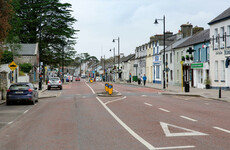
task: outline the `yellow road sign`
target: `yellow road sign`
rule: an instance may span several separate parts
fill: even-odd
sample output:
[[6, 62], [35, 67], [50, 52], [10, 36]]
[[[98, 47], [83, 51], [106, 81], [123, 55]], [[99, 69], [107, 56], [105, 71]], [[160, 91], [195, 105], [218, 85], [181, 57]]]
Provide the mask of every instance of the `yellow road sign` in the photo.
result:
[[13, 71], [17, 68], [17, 64], [13, 61], [8, 65], [11, 70]]

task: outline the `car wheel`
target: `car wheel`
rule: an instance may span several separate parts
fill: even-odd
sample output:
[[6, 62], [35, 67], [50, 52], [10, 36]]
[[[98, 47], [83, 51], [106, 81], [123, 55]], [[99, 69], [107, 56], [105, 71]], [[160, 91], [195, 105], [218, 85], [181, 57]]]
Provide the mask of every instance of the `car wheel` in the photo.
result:
[[62, 87], [60, 87], [60, 90], [62, 90]]
[[48, 87], [48, 91], [49, 90], [52, 88]]
[[34, 105], [35, 104], [35, 100], [32, 100], [31, 103], [31, 105]]
[[8, 101], [6, 101], [6, 105], [10, 105], [11, 103]]

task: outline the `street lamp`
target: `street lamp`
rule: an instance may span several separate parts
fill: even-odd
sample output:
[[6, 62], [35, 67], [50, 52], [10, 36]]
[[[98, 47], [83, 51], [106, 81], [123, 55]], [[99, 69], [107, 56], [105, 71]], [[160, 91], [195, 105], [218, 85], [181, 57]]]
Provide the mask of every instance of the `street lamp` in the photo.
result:
[[42, 54], [41, 50], [42, 52], [41, 41], [41, 28], [42, 30], [41, 26], [42, 20], [40, 15], [40, 19], [39, 32], [39, 90], [42, 90], [42, 75], [41, 70], [42, 72], [41, 68], [42, 64], [41, 63], [41, 52]]
[[163, 61], [164, 68], [163, 73], [163, 89], [165, 89], [165, 70], [166, 72], [165, 67], [165, 16], [163, 16], [163, 19], [155, 19], [155, 20], [154, 24], [158, 24], [158, 20], [164, 21], [163, 22], [163, 29], [164, 43], [163, 42], [164, 48]]
[[118, 39], [114, 39], [113, 40], [112, 42], [115, 42], [117, 40], [118, 42], [118, 68], [119, 70], [120, 57], [120, 40], [118, 36]]
[[[113, 50], [114, 52], [114, 61], [113, 72], [113, 76], [115, 82], [115, 69], [114, 71], [115, 67], [115, 47]], [[110, 49], [110, 53], [112, 50], [112, 49]]]

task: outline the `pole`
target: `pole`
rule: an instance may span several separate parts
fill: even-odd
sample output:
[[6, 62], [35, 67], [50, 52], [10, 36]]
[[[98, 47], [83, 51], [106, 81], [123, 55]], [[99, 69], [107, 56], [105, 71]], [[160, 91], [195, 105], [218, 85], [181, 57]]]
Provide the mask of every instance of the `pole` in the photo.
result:
[[163, 27], [164, 25], [163, 29], [164, 41], [164, 50], [163, 61], [164, 65], [163, 78], [163, 89], [165, 89], [165, 16], [163, 16]]
[[62, 82], [64, 83], [65, 82], [64, 75], [64, 47], [63, 45], [62, 54]]
[[42, 83], [41, 70], [41, 15], [40, 17], [40, 25], [39, 38], [39, 90], [42, 90]]

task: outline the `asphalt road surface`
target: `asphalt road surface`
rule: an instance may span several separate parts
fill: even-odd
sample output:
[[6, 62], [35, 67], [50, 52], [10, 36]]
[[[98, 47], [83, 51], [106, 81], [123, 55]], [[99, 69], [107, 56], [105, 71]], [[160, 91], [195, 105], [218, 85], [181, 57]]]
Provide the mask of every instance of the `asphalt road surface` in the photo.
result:
[[149, 88], [134, 86], [136, 85], [114, 84], [114, 91], [121, 93], [121, 96], [115, 97], [99, 97], [96, 93], [104, 91], [104, 82], [91, 83], [83, 81], [72, 83], [64, 86], [61, 94], [55, 98], [41, 99], [37, 105], [14, 105], [10, 106], [0, 105], [0, 150], [158, 150], [164, 149], [197, 150], [230, 150], [230, 105], [229, 103], [194, 97], [168, 96], [160, 94], [164, 91]]

